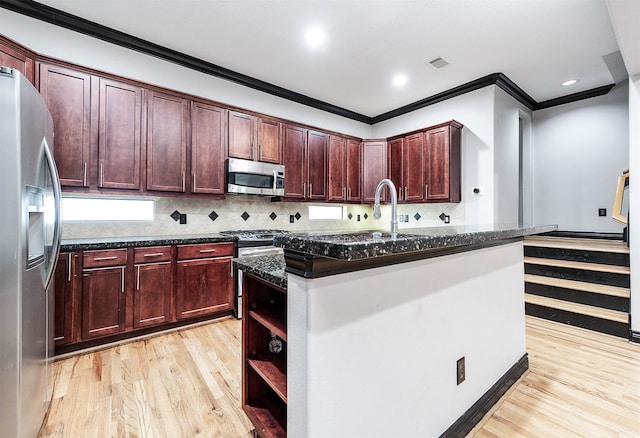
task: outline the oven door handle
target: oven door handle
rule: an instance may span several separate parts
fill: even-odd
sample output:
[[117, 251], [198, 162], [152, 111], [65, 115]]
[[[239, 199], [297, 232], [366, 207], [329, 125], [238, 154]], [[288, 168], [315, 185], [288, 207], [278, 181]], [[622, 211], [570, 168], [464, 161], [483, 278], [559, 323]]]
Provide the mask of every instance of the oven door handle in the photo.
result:
[[269, 247], [247, 248], [240, 249], [238, 256], [241, 257], [265, 255], [281, 253], [283, 251], [282, 248], [271, 246]]

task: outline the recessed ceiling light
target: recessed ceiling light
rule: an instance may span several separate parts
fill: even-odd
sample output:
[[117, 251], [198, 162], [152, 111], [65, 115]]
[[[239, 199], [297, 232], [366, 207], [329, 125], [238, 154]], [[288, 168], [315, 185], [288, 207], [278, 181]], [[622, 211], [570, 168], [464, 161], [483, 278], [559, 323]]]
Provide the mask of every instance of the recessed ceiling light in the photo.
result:
[[322, 45], [326, 39], [325, 31], [318, 27], [314, 27], [309, 29], [306, 33], [306, 39], [309, 45], [313, 47], [317, 47]]
[[576, 79], [572, 79], [562, 83], [561, 85], [564, 86], [570, 86], [575, 84], [579, 81]]
[[407, 84], [408, 79], [406, 75], [402, 74], [397, 74], [393, 79], [393, 84], [397, 87], [402, 87]]

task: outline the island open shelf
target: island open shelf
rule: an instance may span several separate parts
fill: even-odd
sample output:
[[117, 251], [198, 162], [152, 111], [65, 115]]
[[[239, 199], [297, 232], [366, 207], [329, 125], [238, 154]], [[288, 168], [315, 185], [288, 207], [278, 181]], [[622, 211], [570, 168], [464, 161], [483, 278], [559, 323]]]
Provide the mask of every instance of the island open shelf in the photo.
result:
[[255, 426], [257, 434], [261, 437], [285, 437], [287, 418], [287, 344], [286, 291], [282, 288], [266, 282], [246, 272], [243, 278], [244, 297], [243, 302], [244, 310], [242, 356], [243, 390], [242, 399], [243, 409]]

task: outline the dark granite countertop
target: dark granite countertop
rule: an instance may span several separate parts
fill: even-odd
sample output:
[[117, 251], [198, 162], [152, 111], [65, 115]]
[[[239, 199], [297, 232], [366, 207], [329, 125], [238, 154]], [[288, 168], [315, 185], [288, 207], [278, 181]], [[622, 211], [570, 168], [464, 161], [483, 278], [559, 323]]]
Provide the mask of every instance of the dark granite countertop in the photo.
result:
[[137, 236], [125, 237], [102, 238], [82, 239], [63, 239], [61, 243], [61, 251], [90, 250], [111, 249], [129, 247], [138, 247], [168, 245], [194, 244], [203, 243], [230, 242], [234, 242], [236, 238], [214, 233], [213, 234], [191, 235], [155, 236], [135, 237]]
[[506, 224], [495, 224], [493, 225], [470, 225], [401, 229], [394, 240], [388, 232], [365, 231], [349, 232], [321, 232], [295, 233], [276, 236], [274, 240], [274, 245], [285, 249], [312, 255], [342, 260], [352, 260], [365, 259], [395, 254], [427, 251], [431, 249], [472, 245], [489, 244], [496, 241], [521, 237], [557, 230], [557, 225], [521, 226]]
[[234, 266], [244, 271], [286, 290], [287, 288], [287, 275], [285, 272], [285, 260], [282, 254], [270, 255], [245, 257], [234, 259]]

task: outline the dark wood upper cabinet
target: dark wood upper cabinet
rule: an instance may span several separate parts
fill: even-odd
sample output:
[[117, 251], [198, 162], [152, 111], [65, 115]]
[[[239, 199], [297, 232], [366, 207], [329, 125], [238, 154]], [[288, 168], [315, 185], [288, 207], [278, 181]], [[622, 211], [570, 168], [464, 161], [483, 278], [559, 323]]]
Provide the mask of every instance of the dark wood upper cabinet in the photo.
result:
[[362, 143], [354, 140], [348, 139], [346, 145], [346, 183], [347, 201], [357, 202], [361, 201], [361, 185], [362, 163]]
[[98, 187], [103, 188], [126, 189], [140, 189], [140, 168], [142, 105], [142, 88], [102, 78], [99, 81], [100, 90], [98, 152]]
[[288, 198], [304, 199], [306, 195], [307, 172], [306, 159], [306, 152], [307, 130], [300, 127], [289, 125], [285, 125], [284, 130], [283, 161], [285, 168], [285, 192], [284, 196]]
[[254, 160], [254, 155], [253, 151], [254, 145], [254, 117], [250, 115], [234, 111], [228, 111], [228, 136], [229, 150], [228, 155], [231, 157], [250, 160]]
[[329, 144], [328, 155], [328, 180], [327, 199], [330, 201], [346, 201], [347, 196], [346, 183], [346, 139], [341, 137], [331, 136]]
[[308, 182], [308, 199], [323, 200], [327, 198], [327, 154], [329, 139], [329, 135], [321, 132], [308, 130], [307, 149]]
[[258, 161], [276, 163], [282, 163], [281, 123], [274, 120], [262, 118], [258, 118], [257, 128], [258, 142], [258, 152], [257, 157]]
[[[375, 191], [378, 184], [382, 179], [387, 178], [387, 145], [386, 141], [367, 141], [363, 143], [363, 148], [362, 152], [363, 156], [362, 194], [363, 202], [370, 203], [374, 202], [375, 196]], [[381, 200], [386, 200], [386, 189], [382, 194]]]
[[404, 139], [401, 137], [388, 141], [388, 169], [389, 177], [396, 187], [397, 193], [398, 201], [404, 201], [404, 149], [403, 145]]
[[437, 202], [461, 202], [461, 133], [462, 125], [453, 121], [428, 130], [424, 134], [424, 138], [426, 150], [425, 159], [425, 166], [427, 170], [427, 200]]
[[224, 194], [225, 188], [225, 132], [224, 127], [225, 109], [198, 102], [191, 102], [191, 193]]
[[175, 192], [185, 192], [186, 182], [187, 120], [188, 114], [188, 103], [186, 99], [174, 95], [148, 91], [147, 97], [147, 190]]
[[403, 157], [403, 184], [404, 188], [403, 193], [403, 200], [408, 202], [415, 201], [419, 202], [425, 200], [425, 191], [423, 169], [423, 137], [422, 132], [404, 137], [403, 145], [404, 150]]
[[5, 38], [0, 38], [0, 66], [6, 66], [18, 70], [33, 84], [35, 79], [34, 74], [34, 62], [32, 54], [20, 49], [4, 39]]
[[90, 162], [91, 131], [91, 75], [68, 68], [42, 63], [39, 67], [39, 90], [52, 116], [54, 132], [54, 157], [62, 186], [89, 187], [88, 175]]

